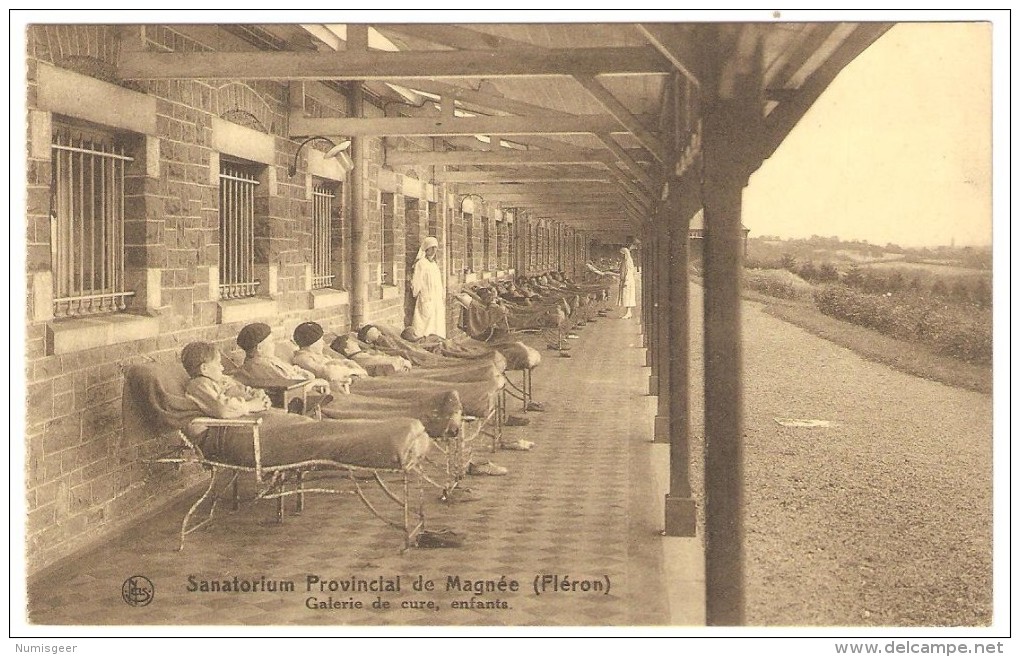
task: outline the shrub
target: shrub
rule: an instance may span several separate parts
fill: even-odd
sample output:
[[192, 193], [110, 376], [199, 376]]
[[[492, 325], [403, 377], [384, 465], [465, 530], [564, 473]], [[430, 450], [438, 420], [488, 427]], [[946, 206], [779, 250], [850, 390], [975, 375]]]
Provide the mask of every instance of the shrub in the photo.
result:
[[761, 270], [745, 270], [744, 285], [751, 289], [767, 295], [785, 299], [791, 299], [808, 298], [813, 289], [811, 285], [794, 274], [782, 269], [765, 269]]
[[940, 353], [976, 364], [990, 364], [992, 356], [992, 329], [991, 312], [968, 306], [956, 306], [909, 293], [876, 295], [832, 284], [815, 292], [814, 300], [819, 310], [825, 314], [904, 340], [928, 345]]

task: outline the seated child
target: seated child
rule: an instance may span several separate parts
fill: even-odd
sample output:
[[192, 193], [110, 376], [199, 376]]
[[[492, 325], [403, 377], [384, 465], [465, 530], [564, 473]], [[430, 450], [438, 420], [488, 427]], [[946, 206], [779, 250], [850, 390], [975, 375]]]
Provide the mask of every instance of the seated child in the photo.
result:
[[308, 380], [312, 386], [323, 389], [325, 395], [329, 390], [328, 381], [316, 378], [313, 373], [295, 365], [290, 364], [275, 356], [275, 341], [270, 327], [263, 323], [253, 323], [242, 328], [236, 340], [239, 347], [245, 351], [246, 355], [244, 363], [237, 373], [242, 379], [253, 381], [269, 381], [281, 379], [300, 380]]
[[192, 342], [184, 347], [181, 354], [182, 363], [190, 378], [185, 391], [186, 396], [198, 406], [203, 413], [211, 417], [226, 419], [235, 419], [253, 413], [269, 409], [271, 405], [270, 399], [264, 391], [247, 387], [224, 373], [220, 352], [213, 344], [206, 342]]
[[327, 356], [324, 352], [323, 329], [317, 322], [304, 322], [296, 327], [294, 334], [294, 342], [300, 347], [293, 357], [293, 364], [310, 372], [322, 379], [328, 380], [333, 390], [342, 390], [348, 394], [351, 380], [356, 377], [368, 377], [368, 373], [361, 365], [347, 358]]

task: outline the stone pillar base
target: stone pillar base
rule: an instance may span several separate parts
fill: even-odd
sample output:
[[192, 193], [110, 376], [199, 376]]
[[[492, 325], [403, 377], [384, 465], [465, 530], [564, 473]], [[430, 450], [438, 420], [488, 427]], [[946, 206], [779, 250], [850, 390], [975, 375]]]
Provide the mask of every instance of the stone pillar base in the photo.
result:
[[677, 537], [696, 537], [697, 513], [696, 501], [692, 498], [683, 498], [671, 497], [668, 493], [665, 497], [665, 535]]
[[670, 422], [668, 416], [661, 415], [657, 415], [654, 420], [654, 433], [653, 442], [668, 444], [670, 441]]

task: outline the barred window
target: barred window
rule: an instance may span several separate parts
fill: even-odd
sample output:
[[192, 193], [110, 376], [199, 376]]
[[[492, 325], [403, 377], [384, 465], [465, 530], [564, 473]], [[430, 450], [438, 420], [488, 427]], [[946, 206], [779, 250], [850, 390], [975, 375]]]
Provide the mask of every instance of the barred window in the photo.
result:
[[335, 279], [332, 261], [333, 227], [334, 219], [338, 214], [335, 209], [337, 205], [337, 195], [334, 187], [323, 184], [318, 184], [313, 187], [312, 234], [312, 289], [318, 289], [330, 287]]
[[394, 274], [395, 252], [395, 220], [394, 193], [381, 193], [382, 228], [381, 245], [381, 285], [395, 285]]
[[254, 203], [255, 189], [258, 184], [253, 167], [231, 162], [221, 161], [219, 179], [220, 298], [231, 299], [256, 296], [259, 281], [255, 279], [254, 266]]
[[439, 238], [439, 221], [437, 208], [437, 204], [434, 202], [427, 202], [427, 235], [433, 237]]
[[126, 308], [125, 298], [135, 293], [125, 290], [124, 261], [124, 185], [126, 164], [132, 161], [116, 143], [112, 133], [55, 124], [52, 147], [53, 173], [51, 187], [51, 250], [54, 292], [54, 316], [59, 318], [118, 312]]
[[465, 271], [472, 272], [474, 271], [474, 259], [473, 228], [474, 222], [472, 213], [463, 213], [466, 230], [466, 260]]
[[482, 249], [483, 257], [482, 270], [486, 271], [490, 270], [490, 248], [491, 244], [490, 233], [490, 218], [484, 215], [481, 217], [482, 227]]
[[513, 268], [517, 267], [517, 261], [516, 250], [517, 246], [516, 241], [516, 227], [517, 223], [516, 218], [516, 214], [514, 214], [514, 223], [506, 227], [506, 234], [507, 268]]
[[505, 251], [506, 223], [502, 219], [496, 222], [496, 257], [497, 269], [501, 269], [505, 268]]

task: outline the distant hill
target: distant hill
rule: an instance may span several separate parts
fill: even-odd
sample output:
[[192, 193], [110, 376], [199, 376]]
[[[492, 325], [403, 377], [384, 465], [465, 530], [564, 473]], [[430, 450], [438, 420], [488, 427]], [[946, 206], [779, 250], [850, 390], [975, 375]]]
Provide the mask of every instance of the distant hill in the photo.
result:
[[991, 247], [948, 247], [906, 248], [893, 244], [883, 246], [857, 240], [843, 241], [836, 237], [815, 236], [805, 239], [782, 239], [775, 236], [763, 235], [748, 238], [746, 266], [753, 268], [790, 268], [791, 260], [796, 264], [811, 262], [816, 265], [828, 263], [842, 270], [852, 265], [863, 266], [886, 266], [910, 263], [978, 270], [991, 270], [992, 262]]

